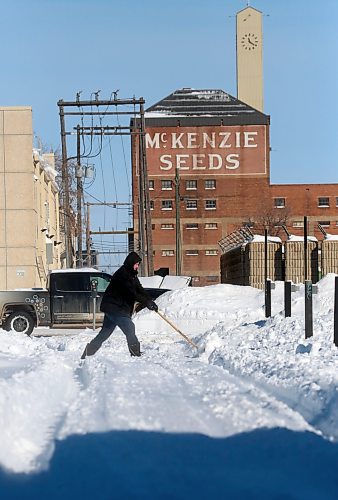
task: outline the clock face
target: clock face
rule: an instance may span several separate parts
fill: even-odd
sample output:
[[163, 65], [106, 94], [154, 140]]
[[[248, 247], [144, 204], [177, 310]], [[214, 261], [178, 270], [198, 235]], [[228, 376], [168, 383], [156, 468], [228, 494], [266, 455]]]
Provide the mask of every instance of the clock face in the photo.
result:
[[258, 36], [253, 33], [247, 33], [242, 37], [241, 42], [241, 44], [244, 49], [249, 51], [254, 50], [258, 47], [258, 45], [259, 41]]

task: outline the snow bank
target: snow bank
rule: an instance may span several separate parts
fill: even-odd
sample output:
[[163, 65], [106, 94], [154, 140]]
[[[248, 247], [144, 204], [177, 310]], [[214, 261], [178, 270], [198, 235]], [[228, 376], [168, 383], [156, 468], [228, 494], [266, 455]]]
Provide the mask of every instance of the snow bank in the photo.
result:
[[176, 331], [155, 313], [145, 309], [136, 315], [135, 324], [144, 355], [137, 359], [130, 357], [123, 334], [118, 329], [94, 356], [81, 363], [79, 359], [85, 345], [96, 334], [91, 330], [52, 331], [38, 328], [32, 338], [4, 331], [0, 331], [0, 426], [1, 430], [0, 466], [8, 471], [27, 474], [48, 469], [60, 442], [65, 442], [74, 436], [83, 437], [95, 433], [125, 432], [135, 431], [148, 433], [205, 435], [210, 438], [226, 439], [263, 429], [283, 428], [293, 432], [307, 432], [333, 442], [337, 441], [338, 395], [337, 350], [333, 343], [333, 301], [334, 275], [328, 275], [318, 284], [319, 292], [313, 298], [314, 320], [314, 336], [306, 341], [304, 337], [304, 287], [292, 295], [292, 318], [283, 318], [283, 283], [279, 282], [272, 294], [272, 317], [266, 319], [264, 313], [264, 292], [258, 289], [223, 284], [200, 288], [189, 287], [168, 292], [157, 299], [160, 310], [186, 335], [199, 346], [196, 352]]

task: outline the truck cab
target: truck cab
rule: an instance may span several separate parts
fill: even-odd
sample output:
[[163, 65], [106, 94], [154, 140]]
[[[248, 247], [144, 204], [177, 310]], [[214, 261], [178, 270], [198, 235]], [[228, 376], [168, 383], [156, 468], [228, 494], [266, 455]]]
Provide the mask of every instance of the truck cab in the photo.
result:
[[47, 326], [53, 328], [74, 328], [93, 324], [94, 302], [95, 304], [95, 324], [101, 324], [103, 320], [103, 315], [100, 311], [100, 305], [103, 294], [109, 283], [111, 278], [109, 274], [100, 272], [94, 268], [84, 268], [80, 269], [68, 269], [51, 271], [49, 275], [46, 289], [24, 289], [4, 291], [0, 291], [0, 328], [30, 335], [36, 326]]
[[92, 323], [93, 319], [93, 291], [95, 288], [96, 294], [96, 323], [102, 323], [104, 314], [100, 312], [100, 305], [103, 294], [109, 284], [111, 277], [109, 274], [100, 272], [94, 269], [88, 268], [82, 269], [73, 269], [52, 271], [49, 276], [48, 288], [50, 292], [51, 327], [55, 326], [59, 327], [72, 325], [74, 327]]

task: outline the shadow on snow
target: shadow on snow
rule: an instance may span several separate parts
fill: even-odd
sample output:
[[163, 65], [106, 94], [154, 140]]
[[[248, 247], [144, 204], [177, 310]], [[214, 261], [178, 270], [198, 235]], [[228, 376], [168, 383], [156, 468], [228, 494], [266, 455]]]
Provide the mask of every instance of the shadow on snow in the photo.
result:
[[37, 474], [9, 474], [0, 470], [0, 486], [1, 496], [4, 500], [87, 499], [107, 500], [116, 499], [199, 499], [214, 498], [234, 500], [267, 499], [303, 499], [312, 500], [337, 499], [338, 489], [338, 445], [325, 440], [311, 433], [298, 433], [283, 429], [261, 429], [227, 438], [212, 438], [195, 434], [172, 434], [152, 432], [123, 431], [72, 436], [63, 441], [58, 441], [48, 470]]

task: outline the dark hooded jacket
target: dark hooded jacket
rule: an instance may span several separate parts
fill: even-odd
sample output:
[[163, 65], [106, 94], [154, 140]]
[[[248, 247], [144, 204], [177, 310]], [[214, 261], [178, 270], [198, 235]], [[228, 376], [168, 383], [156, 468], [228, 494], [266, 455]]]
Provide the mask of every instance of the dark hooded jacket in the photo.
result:
[[143, 288], [137, 276], [137, 272], [133, 268], [134, 264], [142, 260], [136, 252], [131, 252], [126, 258], [122, 266], [114, 273], [110, 282], [103, 296], [100, 308], [102, 312], [119, 314], [131, 316], [134, 308], [135, 302], [140, 302], [144, 307], [152, 301]]

